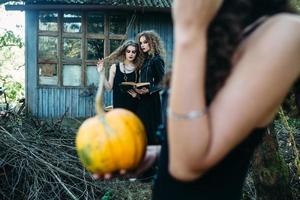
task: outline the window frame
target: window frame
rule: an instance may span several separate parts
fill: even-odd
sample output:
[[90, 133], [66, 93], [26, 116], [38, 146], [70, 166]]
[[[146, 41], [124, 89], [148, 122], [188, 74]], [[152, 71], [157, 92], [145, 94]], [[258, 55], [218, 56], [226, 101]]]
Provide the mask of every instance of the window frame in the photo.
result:
[[[89, 87], [87, 84], [87, 75], [86, 73], [88, 66], [96, 65], [97, 60], [88, 60], [88, 39], [100, 39], [104, 40], [103, 45], [103, 51], [104, 58], [110, 54], [110, 40], [118, 40], [123, 41], [128, 38], [128, 26], [129, 22], [128, 13], [120, 12], [93, 11], [62, 10], [39, 10], [37, 17], [37, 78], [37, 86], [41, 88], [84, 88]], [[39, 53], [39, 36], [48, 36], [57, 38], [57, 59], [40, 58]], [[81, 65], [81, 81], [80, 86], [67, 86], [63, 85], [63, 65], [71, 65]], [[41, 84], [39, 80], [40, 78], [39, 69], [40, 71], [40, 64], [57, 64], [57, 71], [58, 81], [57, 85], [53, 85]], [[81, 14], [81, 32], [77, 33], [69, 33], [63, 32], [64, 25], [63, 24], [63, 18], [65, 12], [75, 12]], [[63, 44], [64, 38], [69, 38], [71, 39], [76, 38], [81, 39], [81, 58], [71, 59], [70, 58], [64, 59], [64, 49]], [[45, 31], [39, 30], [39, 17], [41, 12], [58, 13], [57, 26], [57, 31]], [[87, 33], [87, 17], [89, 13], [98, 13], [104, 15], [104, 33]], [[124, 16], [126, 23], [126, 30], [125, 34], [109, 34], [109, 16], [114, 15]]]

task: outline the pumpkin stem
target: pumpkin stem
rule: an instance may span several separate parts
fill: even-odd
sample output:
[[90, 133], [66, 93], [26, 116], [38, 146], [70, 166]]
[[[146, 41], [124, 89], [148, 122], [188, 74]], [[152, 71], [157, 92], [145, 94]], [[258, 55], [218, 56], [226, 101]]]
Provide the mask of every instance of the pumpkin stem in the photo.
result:
[[96, 96], [95, 101], [96, 114], [102, 116], [104, 115], [104, 112], [102, 106], [103, 106], [102, 103], [102, 99], [104, 86], [105, 72], [103, 71], [101, 72], [100, 72], [98, 88]]

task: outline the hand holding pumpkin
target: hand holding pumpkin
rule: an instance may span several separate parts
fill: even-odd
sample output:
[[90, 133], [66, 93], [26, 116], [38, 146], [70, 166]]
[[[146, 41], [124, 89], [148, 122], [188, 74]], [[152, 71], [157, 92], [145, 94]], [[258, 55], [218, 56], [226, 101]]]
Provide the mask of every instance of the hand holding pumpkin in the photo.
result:
[[151, 168], [155, 163], [159, 157], [161, 149], [161, 146], [159, 145], [148, 145], [146, 149], [146, 152], [143, 160], [140, 164], [135, 170], [136, 171], [131, 172], [131, 177], [137, 177], [143, 173], [144, 172]]
[[116, 177], [136, 178], [137, 177], [142, 174], [153, 166], [155, 162], [158, 158], [160, 153], [161, 147], [160, 145], [148, 145], [146, 150], [145, 155], [142, 161], [136, 169], [132, 171], [121, 170], [117, 173], [108, 173], [101, 175], [97, 174], [93, 174], [93, 178], [96, 179], [110, 179]]

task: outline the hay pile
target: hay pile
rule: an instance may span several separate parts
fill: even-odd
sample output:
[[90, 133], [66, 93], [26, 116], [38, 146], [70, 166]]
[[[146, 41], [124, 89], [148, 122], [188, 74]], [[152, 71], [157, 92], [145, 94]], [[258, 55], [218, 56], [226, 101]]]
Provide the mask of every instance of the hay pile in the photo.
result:
[[[77, 129], [81, 122], [71, 118], [66, 124], [66, 119], [48, 121], [40, 120], [28, 115], [19, 115], [13, 112], [0, 112], [0, 200], [22, 200], [27, 199], [48, 200], [52, 200], [56, 199], [63, 200], [84, 199], [89, 200], [97, 199], [106, 200], [120, 200], [124, 199], [141, 200], [151, 199], [151, 183], [130, 182], [125, 179], [121, 180], [117, 179], [110, 181], [94, 181], [91, 176], [82, 166], [76, 154], [74, 142]], [[280, 148], [282, 154], [290, 167], [291, 179], [291, 187], [297, 197], [299, 197], [299, 190], [300, 180], [296, 169], [293, 164], [294, 159], [292, 159], [293, 154], [286, 133], [282, 127], [278, 132]], [[256, 199], [255, 185], [249, 172], [244, 189], [245, 199]], [[295, 140], [299, 149], [300, 139], [299, 121], [291, 123], [295, 125]], [[275, 125], [283, 126], [281, 122], [275, 122]]]
[[79, 125], [79, 121], [73, 120], [74, 128], [61, 125], [63, 120], [53, 121], [42, 121], [27, 115], [18, 115], [12, 112], [8, 112], [0, 114], [0, 199], [6, 200], [11, 199], [19, 200], [30, 199], [46, 200], [57, 199], [104, 199], [108, 200], [115, 199], [150, 199], [150, 184], [135, 182], [130, 182], [126, 180], [98, 181], [93, 180], [90, 174], [81, 165], [76, 154], [74, 143], [75, 139], [76, 129]]

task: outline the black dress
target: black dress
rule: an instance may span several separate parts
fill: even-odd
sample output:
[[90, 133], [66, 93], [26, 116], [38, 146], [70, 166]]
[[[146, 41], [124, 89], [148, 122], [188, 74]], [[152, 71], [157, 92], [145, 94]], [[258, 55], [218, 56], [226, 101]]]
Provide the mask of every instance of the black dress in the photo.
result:
[[[160, 160], [159, 163], [159, 169], [158, 174], [154, 182], [153, 194], [152, 199], [155, 200], [165, 200], [170, 199], [175, 200], [179, 199], [198, 200], [242, 200], [242, 190], [250, 162], [255, 149], [261, 142], [266, 129], [264, 128], [258, 129], [254, 129], [250, 135], [241, 143], [236, 147], [221, 161], [214, 167], [212, 168], [201, 177], [191, 182], [183, 182], [178, 180], [171, 176], [168, 170], [168, 146], [166, 130], [167, 125], [164, 123], [160, 130], [166, 138], [163, 141]], [[268, 18], [265, 17], [261, 17], [248, 27], [243, 34], [242, 39], [244, 39], [248, 36], [260, 25]], [[163, 98], [163, 104], [167, 104], [168, 94], [166, 88], [162, 94]], [[166, 110], [164, 106], [163, 117], [166, 123]]]
[[120, 63], [116, 64], [116, 70], [114, 79], [113, 84], [113, 108], [124, 108], [136, 113], [137, 103], [137, 98], [133, 98], [131, 95], [126, 92], [121, 91], [119, 84], [122, 82], [128, 81], [129, 82], [136, 82], [137, 80], [137, 75], [136, 71], [134, 71], [130, 73], [124, 73], [120, 71]]
[[143, 123], [145, 127], [148, 139], [148, 144], [158, 144], [159, 140], [156, 134], [157, 128], [161, 123], [161, 103], [159, 91], [161, 90], [160, 83], [164, 75], [165, 71], [164, 66], [164, 62], [160, 55], [153, 55], [155, 56], [146, 58], [140, 70], [140, 82], [150, 82], [150, 93], [145, 94], [140, 96], [138, 103], [137, 111], [137, 115], [139, 116]]
[[[182, 182], [172, 177], [168, 170], [168, 151], [167, 134], [164, 134], [165, 138], [163, 141], [159, 165], [159, 169], [157, 177], [155, 178], [152, 199], [155, 200], [180, 200], [184, 199], [193, 200], [218, 200], [222, 199], [227, 200], [242, 200], [242, 189], [247, 172], [249, 164], [255, 148], [262, 140], [262, 136], [266, 129], [256, 129], [250, 134], [248, 138], [234, 149], [218, 164], [207, 172], [205, 175], [194, 181], [188, 182]], [[164, 96], [163, 103], [167, 101], [166, 91], [164, 91], [163, 96]], [[164, 109], [163, 114], [164, 119], [166, 116], [165, 108]], [[166, 129], [162, 130], [162, 132], [166, 133]]]

